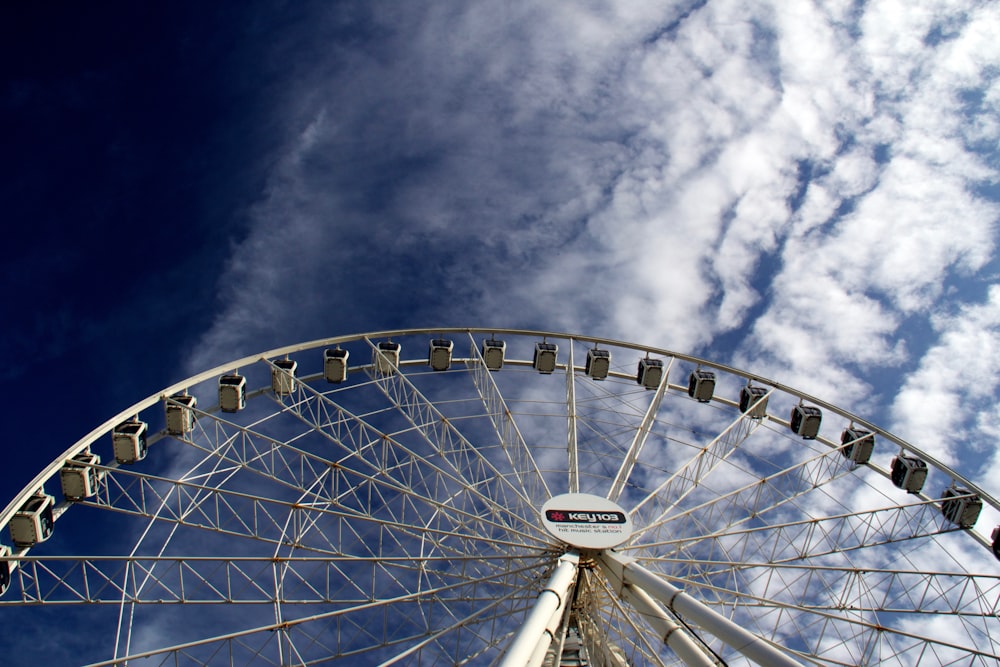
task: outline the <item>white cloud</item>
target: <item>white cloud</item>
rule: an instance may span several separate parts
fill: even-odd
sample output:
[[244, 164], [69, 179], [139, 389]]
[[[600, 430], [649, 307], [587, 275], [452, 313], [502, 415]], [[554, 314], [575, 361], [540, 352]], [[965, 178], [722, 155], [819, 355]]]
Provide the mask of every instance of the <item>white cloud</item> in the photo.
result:
[[[938, 342], [924, 354], [916, 371], [910, 375], [894, 401], [893, 414], [900, 434], [917, 442], [928, 440], [930, 452], [956, 464], [963, 470], [975, 472], [984, 454], [994, 455], [995, 444], [992, 410], [1000, 382], [1000, 287], [994, 286], [983, 303], [968, 305], [954, 315], [934, 317], [932, 321], [939, 334]], [[961, 461], [962, 456], [972, 457], [972, 461]], [[1000, 490], [995, 484], [990, 484], [994, 492]]]
[[[274, 168], [266, 195], [251, 213], [252, 229], [235, 250], [222, 283], [222, 311], [192, 367], [295, 339], [396, 326], [477, 323], [573, 330], [637, 339], [686, 351], [711, 350], [721, 333], [736, 333], [743, 346], [718, 352], [757, 371], [851, 406], [894, 389], [877, 386], [879, 368], [920, 368], [923, 347], [947, 345], [943, 318], [933, 319], [941, 342], [904, 343], [906, 323], [930, 323], [933, 312], [959, 312], [972, 297], [945, 285], [979, 280], [995, 253], [997, 207], [978, 187], [997, 180], [995, 159], [982, 150], [997, 138], [997, 10], [991, 5], [894, 2], [754, 5], [719, 0], [683, 13], [669, 4], [569, 3], [378, 6], [371, 41], [333, 42], [297, 71], [288, 114], [301, 129]], [[311, 26], [320, 34], [336, 22], [327, 15]]]
[[[995, 254], [997, 206], [981, 188], [998, 180], [995, 151], [998, 107], [996, 8], [886, 2], [760, 5], [714, 0], [683, 15], [666, 3], [380, 4], [369, 32], [378, 39], [333, 43], [297, 72], [287, 115], [296, 129], [273, 167], [246, 239], [235, 246], [220, 286], [221, 313], [190, 366], [193, 370], [271, 346], [323, 336], [386, 328], [445, 325], [522, 326], [612, 336], [714, 356], [845, 406], [898, 432], [967, 473], [1000, 472], [1000, 456], [986, 463], [1000, 426], [995, 408], [1000, 372], [1000, 288], [978, 295]], [[564, 461], [566, 447], [540, 419], [523, 423], [546, 466]], [[644, 453], [659, 467], [684, 450], [653, 442]], [[723, 470], [697, 493], [712, 494], [741, 477]], [[775, 436], [777, 458], [799, 451], [799, 441]], [[810, 509], [841, 511], [833, 496]], [[885, 385], [883, 376], [903, 375], [901, 390]], [[896, 397], [892, 407], [873, 404], [872, 397]], [[310, 27], [320, 33], [330, 28], [327, 15]], [[784, 417], [788, 405], [771, 404]]]
[[[968, 86], [982, 86], [989, 78], [996, 48], [982, 45], [978, 36], [996, 20], [996, 12], [981, 9], [965, 17], [938, 9], [876, 3], [867, 6], [859, 25], [860, 37], [848, 39], [849, 30], [784, 30], [782, 34], [809, 35], [807, 40], [789, 39], [782, 80], [786, 93], [801, 81], [802, 90], [793, 90], [789, 103], [810, 141], [809, 157], [815, 173], [780, 251], [781, 270], [770, 283], [772, 302], [755, 324], [756, 333], [741, 359], [769, 373], [824, 390], [841, 387], [838, 397], [851, 403], [868, 392], [850, 362], [872, 365], [899, 364], [907, 351], [894, 340], [907, 317], [923, 318], [963, 295], [946, 292], [943, 285], [950, 277], [973, 277], [993, 255], [997, 206], [974, 193], [977, 182], [996, 180], [996, 174], [962, 138], [969, 119], [959, 100]], [[946, 25], [956, 33], [933, 46], [923, 39], [935, 25]], [[810, 54], [826, 54], [830, 65], [822, 72]], [[831, 150], [832, 139], [848, 142], [846, 150]], [[789, 26], [798, 18], [779, 13]]]

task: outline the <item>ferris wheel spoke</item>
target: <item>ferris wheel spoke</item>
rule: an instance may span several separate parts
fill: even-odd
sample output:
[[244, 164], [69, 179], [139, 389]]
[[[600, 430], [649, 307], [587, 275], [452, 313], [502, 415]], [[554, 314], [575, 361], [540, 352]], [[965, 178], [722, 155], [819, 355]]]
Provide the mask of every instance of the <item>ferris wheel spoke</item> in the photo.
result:
[[760, 478], [734, 490], [714, 496], [695, 506], [665, 516], [637, 530], [633, 542], [660, 543], [670, 541], [672, 535], [694, 535], [701, 536], [725, 533], [744, 523], [760, 517], [822, 487], [854, 470], [856, 465], [839, 455], [836, 450], [831, 449], [788, 467], [775, 474]]
[[[889, 569], [765, 563], [737, 563], [721, 562], [707, 563], [708, 569], [697, 576], [683, 576], [684, 581], [708, 581], [721, 588], [726, 588], [725, 582], [741, 581], [740, 590], [749, 590], [764, 599], [794, 601], [808, 608], [830, 611], [847, 610], [889, 614], [912, 613], [994, 620], [1000, 610], [1000, 575], [957, 572], [930, 572], [918, 569]], [[734, 598], [739, 592], [729, 584], [728, 592]]]
[[[383, 607], [387, 622], [378, 626], [411, 625], [414, 631], [401, 642], [385, 641], [398, 634], [398, 630], [382, 630], [385, 636], [372, 643], [372, 648], [397, 644], [405, 648], [380, 664], [391, 664], [404, 660], [409, 663], [412, 657], [429, 647], [446, 648], [445, 644], [452, 644], [447, 655], [474, 655], [496, 644], [483, 636], [483, 632], [512, 614], [521, 615], [528, 597], [534, 593], [538, 583], [532, 575], [544, 566], [542, 560], [529, 565], [530, 571], [524, 569], [525, 563], [521, 562], [504, 577], [495, 572], [489, 572], [467, 581], [464, 587], [431, 596], [405, 609], [396, 604], [395, 608]], [[308, 632], [311, 627], [318, 627], [318, 631], [311, 634], [318, 641], [322, 641], [325, 630], [322, 626], [302, 625], [300, 631]]]
[[568, 346], [568, 361], [566, 365], [566, 385], [567, 445], [567, 488], [569, 493], [580, 493], [580, 474], [577, 429], [577, 404], [575, 388], [575, 370], [573, 350], [574, 346], [572, 338]]
[[[115, 642], [115, 655], [127, 654], [131, 645], [135, 607], [135, 600], [143, 595], [148, 586], [155, 589], [159, 581], [160, 574], [152, 569], [144, 570], [135, 568], [133, 562], [128, 562], [119, 574], [120, 578], [118, 603], [119, 611]], [[217, 489], [222, 486], [235, 475], [236, 469], [222, 467], [222, 461], [210, 454], [206, 454], [181, 477], [198, 479], [207, 484], [213, 483]], [[154, 518], [148, 516], [146, 526], [136, 541], [130, 555], [134, 557], [152, 537], [154, 526], [159, 522]], [[157, 536], [162, 539], [162, 543], [156, 552], [158, 556], [163, 554], [166, 547], [181, 524], [175, 523], [164, 534], [160, 531]], [[195, 491], [189, 499], [194, 504], [207, 495], [205, 491]], [[106, 488], [109, 471], [104, 470], [101, 484]], [[207, 468], [196, 475], [195, 471], [203, 468]], [[89, 587], [85, 586], [84, 590], [90, 595]], [[25, 581], [22, 576], [22, 588]]]
[[[428, 516], [438, 523], [469, 526], [478, 525], [484, 531], [503, 531], [510, 536], [521, 536], [525, 543], [540, 542], [535, 530], [530, 533], [523, 532], [509, 522], [500, 523], [463, 508], [462, 497], [476, 490], [459, 485], [459, 481], [452, 478], [435, 483], [417, 470], [433, 469], [433, 465], [420, 455], [396, 448], [391, 440], [387, 444], [383, 438], [380, 466], [362, 466], [371, 469], [368, 473], [345, 465], [343, 461], [333, 461], [281, 444], [269, 443], [267, 451], [253, 453], [252, 461], [274, 459], [270, 449], [275, 448], [282, 453], [286, 450], [307, 461], [281, 466], [297, 475], [307, 469], [303, 482], [276, 480], [302, 494], [299, 503], [331, 503], [340, 509], [351, 509], [362, 515], [370, 515], [376, 506], [382, 514], [397, 508], [393, 516], [401, 522], [407, 513], [410, 517]], [[274, 479], [269, 470], [250, 469], [268, 479]], [[233, 462], [245, 466], [246, 457], [239, 457]], [[443, 496], [446, 489], [451, 489], [451, 496]]]
[[[649, 559], [650, 566], [678, 577], [693, 586], [704, 586], [716, 604], [742, 609], [754, 616], [758, 627], [775, 632], [776, 636], [789, 636], [788, 627], [800, 626], [803, 641], [816, 634], [817, 628], [838, 627], [831, 618], [860, 619], [873, 626], [853, 635], [855, 644], [886, 645], [878, 640], [878, 628], [891, 625], [897, 630], [927, 626], [925, 633], [940, 645], [986, 648], [995, 654], [1000, 648], [994, 639], [1000, 627], [997, 614], [1000, 603], [1000, 576], [954, 572], [934, 572], [911, 562], [907, 553], [919, 558], [921, 543], [914, 538], [914, 545], [883, 554], [880, 558], [863, 557], [860, 562], [869, 563], [890, 558], [895, 568], [883, 568], [870, 564], [863, 568], [851, 563], [840, 566], [794, 563], [755, 562], [736, 556], [724, 562], [675, 563], [668, 559]], [[823, 614], [819, 626], [809, 614]], [[791, 618], [793, 608], [804, 616]], [[779, 604], [781, 611], [773, 612], [774, 604]], [[910, 569], [899, 569], [899, 565], [910, 565]]]
[[490, 370], [488, 369], [474, 338], [470, 333], [471, 349], [470, 358], [466, 365], [472, 372], [474, 386], [483, 405], [485, 414], [491, 422], [499, 443], [505, 454], [518, 486], [522, 489], [531, 507], [538, 507], [552, 495], [501, 391]]
[[[288, 443], [257, 432], [248, 426], [243, 426], [222, 418], [217, 414], [201, 412], [198, 421], [201, 438], [190, 436], [181, 441], [190, 448], [204, 453], [217, 466], [223, 463], [249, 472], [293, 490], [321, 497], [324, 482], [335, 462], [327, 458], [298, 448]], [[181, 479], [197, 481], [205, 474], [198, 475], [196, 466]], [[204, 428], [205, 421], [214, 425], [209, 429]]]
[[[753, 406], [752, 404], [746, 413], [742, 413], [717, 436], [655, 489], [636, 504], [630, 513], [634, 522], [643, 525], [651, 526], [663, 520], [677, 504], [700, 486], [704, 479], [724, 461], [761, 425], [761, 419], [750, 416]], [[764, 401], [774, 391], [772, 387], [759, 401]]]
[[[293, 502], [261, 497], [220, 487], [213, 487], [116, 468], [105, 469], [100, 488], [93, 498], [79, 501], [80, 505], [115, 511], [159, 522], [206, 530], [231, 536], [248, 538], [278, 545], [286, 543], [286, 518], [296, 512], [300, 515], [307, 511], [306, 507]], [[302, 548], [336, 553], [334, 545], [328, 544], [324, 548], [311, 545]]]
[[650, 641], [651, 630], [648, 625], [637, 623], [635, 617], [642, 615], [625, 606], [603, 578], [593, 577], [588, 593], [589, 599], [584, 602], [587, 612], [579, 617], [581, 639], [591, 656], [601, 656], [605, 664], [624, 667], [635, 662], [638, 657], [657, 665], [665, 665], [659, 650], [659, 644], [655, 645]]
[[[222, 488], [206, 487], [188, 482], [157, 477], [119, 469], [107, 469], [101, 490], [93, 499], [83, 500], [80, 504], [104, 508], [159, 521], [204, 529], [228, 535], [250, 538], [277, 545], [294, 544], [299, 548], [323, 553], [342, 554], [346, 546], [365, 553], [377, 548], [392, 548], [397, 533], [415, 536], [426, 536], [444, 550], [448, 549], [446, 540], [469, 537], [469, 528], [483, 523], [472, 520], [449, 522], [447, 513], [438, 513], [440, 527], [418, 525], [395, 517], [387, 505], [378, 505], [384, 516], [373, 515], [329, 502], [310, 504], [263, 497]], [[472, 537], [483, 545], [500, 549], [519, 548], [522, 543], [485, 534], [472, 533]], [[333, 523], [332, 528], [310, 533], [317, 538], [307, 542], [303, 541], [319, 516]], [[505, 528], [498, 526], [499, 534], [506, 535]]]
[[[410, 381], [403, 372], [379, 373], [377, 362], [369, 370], [377, 386], [396, 409], [420, 434], [436, 454], [451, 467], [452, 471], [470, 489], [475, 489], [479, 497], [484, 500], [484, 510], [497, 517], [508, 516], [515, 517], [531, 530], [537, 530], [536, 524], [525, 521], [525, 515], [538, 511], [521, 490], [471, 443]], [[368, 342], [375, 355], [381, 354], [372, 343]], [[525, 512], [511, 512], [512, 508], [521, 508]]]
[[[812, 604], [812, 591], [806, 594], [805, 600], [798, 600], [790, 593], [770, 597], [742, 588], [734, 589], [703, 581], [685, 579], [677, 581], [690, 592], [697, 590], [707, 604], [735, 610], [734, 619], [757, 632], [761, 636], [793, 650], [836, 664], [864, 664], [876, 656], [880, 664], [910, 664], [914, 656], [961, 657], [961, 664], [991, 664], [1000, 657], [997, 642], [989, 640], [990, 634], [980, 621], [987, 620], [987, 616], [955, 616], [947, 612], [924, 612], [919, 623], [909, 617], [903, 622], [890, 611], [876, 608]], [[951, 664], [951, 660], [942, 660], [939, 664]], [[995, 627], [995, 616], [989, 619]]]
[[498, 598], [480, 600], [485, 604], [469, 610], [465, 615], [458, 616], [449, 608], [441, 609], [454, 621], [448, 625], [432, 632], [427, 636], [398, 654], [379, 663], [386, 666], [410, 660], [424, 648], [434, 643], [441, 648], [451, 649], [442, 645], [451, 637], [455, 637], [459, 644], [458, 650], [448, 652], [459, 655], [467, 655], [480, 651], [485, 640], [474, 631], [466, 633], [468, 637], [463, 641], [456, 631], [466, 628], [475, 623], [489, 622], [523, 612], [527, 589], [518, 588]]
[[[398, 446], [396, 442], [383, 436], [377, 439], [379, 459], [366, 458], [363, 465], [351, 467], [347, 465], [356, 459], [333, 461], [207, 414], [217, 425], [211, 431], [216, 439], [203, 445], [191, 439], [185, 441], [191, 446], [229, 463], [302, 494], [298, 502], [331, 502], [340, 507], [356, 508], [364, 514], [373, 501], [366, 497], [373, 493], [381, 498], [386, 507], [392, 507], [385, 494], [398, 497], [410, 506], [412, 515], [426, 514], [452, 516], [455, 524], [480, 524], [487, 528], [504, 530], [510, 535], [519, 535], [528, 543], [541, 541], [533, 524], [529, 533], [519, 529], [526, 524], [522, 517], [508, 513], [500, 516], [506, 523], [496, 523], [460, 506], [469, 504], [455, 502], [470, 494], [482, 499], [477, 490], [439, 469], [421, 455]], [[435, 497], [450, 489], [452, 494], [442, 500]], [[369, 469], [369, 474], [356, 468]]]
[[298, 383], [294, 392], [279, 402], [283, 409], [342, 450], [345, 456], [326, 464], [338, 471], [368, 469], [374, 479], [395, 484], [399, 492], [423, 497], [432, 505], [442, 505], [438, 497], [445, 496], [452, 504], [457, 499], [476, 513], [490, 512], [495, 520], [517, 534], [533, 534], [529, 541], [545, 539], [539, 532], [536, 525], [492, 496], [495, 479], [468, 479], [438, 450], [431, 455], [443, 464], [405, 445], [398, 439], [372, 426], [365, 420], [305, 383]]
[[[611, 485], [607, 498], [613, 501], [618, 501], [631, 475], [640, 454], [647, 440], [669, 385], [668, 379], [670, 370], [673, 366], [674, 358], [671, 358], [669, 363], [663, 374], [661, 381], [649, 403], [648, 407], [623, 458], [621, 465]], [[645, 501], [640, 501], [641, 506]]]
[[[379, 665], [408, 664], [421, 661], [423, 652], [430, 650], [431, 655], [447, 654], [455, 657], [459, 663], [496, 649], [499, 645], [495, 638], [486, 636], [484, 632], [510, 616], [522, 614], [525, 601], [525, 589], [515, 589], [502, 594], [483, 596], [467, 596], [426, 600], [407, 608], [394, 601], [395, 609], [384, 606], [377, 610], [381, 616], [378, 623], [373, 625], [370, 618], [359, 622], [352, 619], [338, 619], [337, 632], [331, 632], [328, 618], [297, 625], [289, 632], [289, 641], [297, 647], [303, 665], [322, 662], [324, 658], [311, 658], [312, 654], [326, 655], [331, 654], [357, 658]], [[337, 645], [344, 639], [341, 631], [345, 621], [355, 629], [349, 651]], [[456, 615], [452, 609], [464, 609], [465, 615]]]
[[[530, 562], [507, 569], [508, 576], [521, 576], [522, 583], [501, 593], [494, 573], [449, 584], [389, 597], [356, 601], [348, 606], [325, 612], [217, 635], [93, 664], [91, 667], [123, 665], [129, 661], [160, 656], [173, 660], [182, 657], [196, 664], [209, 664], [216, 655], [229, 655], [235, 664], [244, 664], [248, 652], [258, 655], [263, 644], [272, 644], [265, 638], [276, 633], [286, 633], [287, 639], [303, 659], [303, 664], [309, 664], [314, 658], [308, 656], [315, 648], [325, 655], [357, 656], [400, 645], [407, 656], [414, 642], [424, 642], [430, 632], [439, 639], [477, 622], [489, 623], [494, 616], [503, 617], [519, 612], [530, 596], [537, 594], [535, 577], [539, 564]], [[424, 618], [435, 618], [439, 624], [446, 615], [438, 613], [421, 613], [424, 604], [438, 610], [451, 609], [446, 626], [426, 626]], [[463, 603], [471, 610], [462, 616], [454, 613]], [[340, 631], [349, 628], [346, 635]]]
[[516, 507], [530, 513], [536, 513], [537, 509], [521, 488], [511, 483], [510, 479], [457, 429], [451, 420], [441, 413], [436, 406], [423, 395], [406, 374], [396, 369], [388, 373], [380, 373], [378, 359], [381, 353], [371, 340], [365, 338], [376, 361], [367, 370], [377, 386], [396, 409], [423, 437], [429, 446], [450, 465], [455, 474], [467, 484], [473, 487], [487, 490], [486, 495], [490, 512], [505, 513]]
[[656, 545], [667, 556], [687, 556], [695, 565], [722, 559], [735, 563], [747, 559], [764, 558], [773, 563], [781, 563], [820, 558], [827, 555], [880, 546], [937, 535], [959, 529], [944, 519], [937, 504], [931, 500], [899, 506], [888, 507], [737, 530], [732, 530], [660, 543]]

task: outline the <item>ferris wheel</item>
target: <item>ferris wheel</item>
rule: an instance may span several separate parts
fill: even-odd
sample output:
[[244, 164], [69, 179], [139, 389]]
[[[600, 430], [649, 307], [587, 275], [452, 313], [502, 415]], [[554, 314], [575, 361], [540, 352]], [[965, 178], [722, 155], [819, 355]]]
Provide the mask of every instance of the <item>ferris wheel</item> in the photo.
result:
[[655, 347], [564, 333], [448, 328], [381, 332], [325, 339], [264, 352], [203, 372], [136, 404], [97, 428], [44, 469], [0, 514], [0, 642], [18, 663], [107, 665], [593, 665], [995, 665], [1000, 658], [1000, 537], [990, 530], [1000, 519], [998, 500], [926, 453], [837, 406], [745, 371]]

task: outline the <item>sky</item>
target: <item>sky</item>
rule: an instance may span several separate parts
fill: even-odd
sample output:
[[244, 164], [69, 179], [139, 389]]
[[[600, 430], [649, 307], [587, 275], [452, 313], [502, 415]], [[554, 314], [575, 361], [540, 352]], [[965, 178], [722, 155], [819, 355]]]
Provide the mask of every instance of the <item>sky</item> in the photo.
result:
[[0, 492], [9, 499], [51, 460], [107, 418], [176, 381], [231, 359], [295, 342], [365, 331], [440, 326], [527, 328], [620, 338], [710, 358], [769, 377], [863, 414], [1000, 495], [1000, 295], [997, 229], [1000, 213], [1000, 7], [991, 2], [897, 1], [709, 2], [408, 2], [22, 3], [0, 9], [0, 116], [5, 132], [0, 199], [4, 231], [0, 397], [10, 420]]
[[853, 408], [978, 478], [994, 468], [1000, 347], [995, 224], [1000, 216], [998, 83], [1000, 12], [991, 2], [753, 3], [717, 2], [241, 3], [21, 7], [3, 10], [5, 67], [0, 102], [7, 137], [1, 195], [9, 242], [4, 264], [3, 399], [11, 415], [45, 425], [46, 437], [12, 456], [3, 487], [8, 496], [44, 464], [109, 415], [179, 379], [232, 358], [301, 340], [396, 327], [473, 325], [540, 328], [624, 338], [726, 361]]

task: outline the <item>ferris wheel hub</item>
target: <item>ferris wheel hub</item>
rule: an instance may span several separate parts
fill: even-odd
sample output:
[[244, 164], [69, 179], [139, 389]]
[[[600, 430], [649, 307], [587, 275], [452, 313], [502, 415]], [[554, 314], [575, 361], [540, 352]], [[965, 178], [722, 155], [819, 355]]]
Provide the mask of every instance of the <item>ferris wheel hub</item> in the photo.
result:
[[632, 535], [632, 521], [622, 507], [607, 498], [585, 493], [568, 493], [552, 497], [542, 505], [542, 523], [547, 532], [563, 542], [580, 549], [595, 550], [610, 549], [623, 543]]

